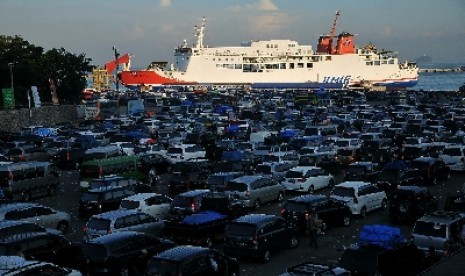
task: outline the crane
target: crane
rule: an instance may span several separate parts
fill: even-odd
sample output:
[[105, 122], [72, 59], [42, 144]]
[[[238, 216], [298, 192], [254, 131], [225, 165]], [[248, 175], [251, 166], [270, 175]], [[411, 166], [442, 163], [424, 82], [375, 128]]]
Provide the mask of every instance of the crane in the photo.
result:
[[337, 21], [341, 11], [337, 10], [335, 16], [333, 24], [331, 29], [330, 38], [330, 54], [334, 54], [333, 39], [334, 35], [335, 36]]

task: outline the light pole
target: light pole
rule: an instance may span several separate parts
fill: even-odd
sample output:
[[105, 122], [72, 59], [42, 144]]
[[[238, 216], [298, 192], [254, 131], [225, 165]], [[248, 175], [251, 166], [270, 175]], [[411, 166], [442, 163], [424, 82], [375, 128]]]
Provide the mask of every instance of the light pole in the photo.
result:
[[120, 55], [115, 46], [113, 46], [114, 53], [115, 57], [116, 66], [115, 75], [115, 82], [117, 97], [117, 116], [120, 117], [120, 105], [119, 100], [120, 102], [119, 84], [118, 78], [119, 62], [118, 60], [119, 56]]
[[13, 72], [13, 68], [15, 64], [16, 63], [11, 62], [9, 63], [8, 64], [10, 71], [11, 88], [12, 91], [14, 91], [14, 85]]

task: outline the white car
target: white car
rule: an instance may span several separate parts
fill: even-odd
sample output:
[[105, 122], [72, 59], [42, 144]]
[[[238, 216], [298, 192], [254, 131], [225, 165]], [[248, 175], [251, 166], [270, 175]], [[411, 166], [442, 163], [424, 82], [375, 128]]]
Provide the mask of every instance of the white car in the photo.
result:
[[356, 181], [346, 181], [334, 186], [336, 187], [331, 191], [330, 197], [336, 199], [343, 201], [349, 206], [351, 211], [353, 215], [359, 215], [365, 218], [368, 211], [369, 212], [378, 209], [387, 209], [387, 196], [385, 192], [374, 185], [368, 182]]
[[313, 166], [297, 166], [287, 171], [281, 183], [286, 191], [295, 191], [312, 193], [317, 190], [325, 188], [334, 186], [335, 182], [333, 176], [319, 167]]
[[164, 219], [167, 217], [172, 199], [164, 195], [156, 193], [139, 193], [134, 195], [127, 197], [123, 199], [120, 205], [120, 209], [134, 209], [138, 211], [143, 212], [152, 216], [159, 219]]

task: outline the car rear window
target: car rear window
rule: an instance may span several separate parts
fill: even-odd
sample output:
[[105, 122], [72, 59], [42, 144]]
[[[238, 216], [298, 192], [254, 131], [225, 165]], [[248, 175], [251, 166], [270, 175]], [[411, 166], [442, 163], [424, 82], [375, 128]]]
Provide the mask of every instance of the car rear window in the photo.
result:
[[83, 194], [81, 199], [84, 201], [98, 201], [99, 199], [100, 194], [96, 193], [85, 193]]
[[247, 191], [247, 185], [244, 183], [237, 182], [233, 181], [231, 181], [226, 184], [225, 191], [236, 191], [243, 192]]
[[99, 244], [89, 243], [83, 243], [81, 247], [84, 258], [91, 260], [102, 260], [107, 258], [108, 254], [106, 249], [105, 246]]
[[285, 175], [285, 178], [302, 178], [303, 176], [303, 172], [299, 171], [295, 171], [291, 170], [289, 171], [287, 171]]
[[338, 186], [336, 186], [332, 192], [333, 195], [345, 197], [354, 197], [355, 193], [353, 188]]
[[89, 228], [99, 230], [108, 230], [110, 227], [111, 220], [93, 217], [88, 221], [87, 226]]
[[181, 273], [179, 270], [179, 264], [176, 262], [171, 260], [152, 258], [152, 259], [148, 265], [146, 271], [147, 271], [147, 275], [153, 276], [164, 275], [181, 275]]
[[224, 181], [225, 177], [221, 176], [210, 176], [207, 181], [207, 184], [210, 185], [223, 185], [224, 183]]
[[426, 236], [431, 237], [437, 237], [446, 238], [446, 225], [442, 224], [437, 224], [433, 222], [417, 221], [414, 227], [413, 232], [414, 234]]
[[285, 210], [289, 212], [296, 212], [301, 213], [306, 212], [307, 208], [307, 206], [306, 204], [302, 202], [298, 202], [288, 201], [285, 206]]
[[256, 226], [251, 224], [243, 223], [230, 223], [228, 227], [227, 228], [227, 234], [235, 236], [254, 236], [256, 233]]
[[193, 198], [189, 197], [179, 196], [175, 196], [174, 200], [173, 198], [172, 206], [183, 207], [187, 207], [191, 205], [193, 201]]
[[139, 208], [140, 204], [140, 202], [139, 201], [129, 200], [123, 200], [121, 203], [121, 208], [130, 209], [134, 209]]

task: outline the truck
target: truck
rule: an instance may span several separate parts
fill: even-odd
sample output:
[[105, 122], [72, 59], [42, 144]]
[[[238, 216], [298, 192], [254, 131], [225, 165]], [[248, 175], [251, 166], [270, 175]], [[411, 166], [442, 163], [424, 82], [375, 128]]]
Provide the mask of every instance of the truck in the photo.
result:
[[211, 192], [202, 198], [201, 212], [187, 216], [183, 220], [166, 221], [161, 235], [174, 241], [179, 244], [186, 244], [212, 247], [214, 242], [223, 240], [225, 230], [227, 223], [236, 218], [247, 213], [247, 209], [223, 193], [217, 192]]

